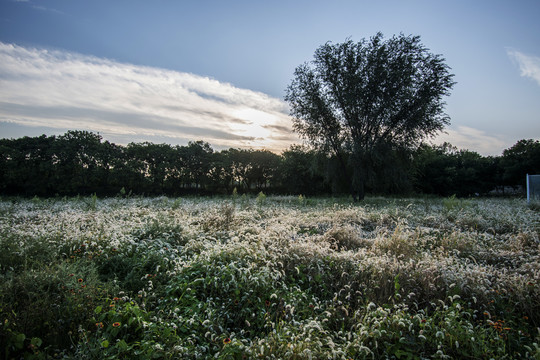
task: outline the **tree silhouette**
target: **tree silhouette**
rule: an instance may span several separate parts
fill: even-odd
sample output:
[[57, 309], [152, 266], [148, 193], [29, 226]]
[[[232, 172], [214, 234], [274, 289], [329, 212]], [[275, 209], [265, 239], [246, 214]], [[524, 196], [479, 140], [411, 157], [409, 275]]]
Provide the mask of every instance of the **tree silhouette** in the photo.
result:
[[356, 43], [351, 40], [336, 44], [327, 43], [316, 50], [313, 61], [296, 67], [293, 80], [287, 89], [285, 100], [290, 104], [295, 130], [323, 151], [332, 153], [338, 158], [343, 176], [348, 180], [354, 199], [363, 199], [366, 177], [381, 160], [376, 156], [390, 149], [413, 149], [427, 136], [434, 135], [450, 122], [444, 111], [443, 97], [448, 94], [454, 83], [448, 67], [441, 56], [431, 54], [420, 42], [420, 37], [399, 35], [386, 40], [379, 33], [370, 39]]

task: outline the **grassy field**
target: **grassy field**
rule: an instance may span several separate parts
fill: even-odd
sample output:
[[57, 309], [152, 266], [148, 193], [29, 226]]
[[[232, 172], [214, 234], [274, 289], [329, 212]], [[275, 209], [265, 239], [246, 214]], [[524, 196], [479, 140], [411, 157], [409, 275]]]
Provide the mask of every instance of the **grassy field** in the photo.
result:
[[238, 196], [218, 199], [179, 198], [146, 198], [4, 199], [0, 201], [0, 343], [5, 344], [3, 358], [138, 359], [294, 359], [533, 358], [540, 359], [540, 212], [520, 199], [399, 199], [369, 198], [357, 205], [341, 199], [312, 199], [301, 197], [266, 197], [261, 194], [257, 197]]

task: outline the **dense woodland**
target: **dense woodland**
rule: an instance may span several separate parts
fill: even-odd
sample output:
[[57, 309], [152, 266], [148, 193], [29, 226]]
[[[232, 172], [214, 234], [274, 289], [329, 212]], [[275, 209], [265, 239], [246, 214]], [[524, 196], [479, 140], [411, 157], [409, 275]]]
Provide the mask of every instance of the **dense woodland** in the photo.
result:
[[[337, 159], [303, 146], [294, 145], [279, 155], [263, 150], [241, 149], [213, 150], [210, 144], [200, 141], [191, 142], [186, 146], [175, 146], [145, 142], [122, 146], [106, 141], [98, 134], [85, 131], [70, 131], [60, 136], [26, 137], [0, 140], [0, 195], [46, 196], [87, 195], [109, 196], [124, 194], [178, 196], [192, 194], [231, 194], [235, 188], [238, 193], [258, 193], [321, 195], [347, 194], [347, 182], [342, 177]], [[367, 175], [366, 192], [373, 194], [426, 194], [468, 196], [502, 193], [512, 188], [518, 189], [525, 184], [525, 173], [540, 174], [540, 142], [536, 140], [521, 140], [498, 157], [484, 157], [473, 151], [457, 149], [449, 144], [435, 146], [423, 144], [413, 151], [390, 150], [370, 158], [372, 171]]]

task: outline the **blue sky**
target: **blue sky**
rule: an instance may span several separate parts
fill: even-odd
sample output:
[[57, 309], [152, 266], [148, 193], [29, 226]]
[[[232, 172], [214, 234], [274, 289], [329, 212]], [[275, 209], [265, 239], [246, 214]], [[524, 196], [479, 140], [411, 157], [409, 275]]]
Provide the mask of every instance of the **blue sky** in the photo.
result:
[[116, 143], [125, 144], [134, 140], [183, 144], [191, 140], [206, 140], [216, 148], [239, 147], [266, 148], [279, 151], [301, 141], [292, 131], [287, 106], [283, 99], [285, 89], [292, 79], [295, 67], [311, 59], [316, 48], [328, 41], [341, 42], [348, 38], [358, 41], [380, 31], [387, 37], [400, 33], [420, 35], [423, 43], [431, 52], [443, 55], [455, 76], [456, 85], [446, 101], [452, 124], [434, 142], [444, 141], [487, 155], [497, 155], [521, 138], [540, 139], [540, 1], [439, 1], [435, 0], [367, 1], [293, 1], [204, 1], [152, 1], [0, 0], [0, 137], [12, 137], [60, 134], [69, 129], [91, 130]]

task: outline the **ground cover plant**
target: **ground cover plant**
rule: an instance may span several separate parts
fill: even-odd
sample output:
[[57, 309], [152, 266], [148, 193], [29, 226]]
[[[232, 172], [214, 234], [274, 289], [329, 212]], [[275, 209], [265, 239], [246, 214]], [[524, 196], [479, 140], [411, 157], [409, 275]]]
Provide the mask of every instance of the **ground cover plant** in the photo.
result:
[[345, 199], [264, 196], [251, 197], [235, 194], [227, 198], [141, 198], [137, 197], [49, 199], [4, 198], [0, 202], [0, 340], [4, 358], [127, 359], [175, 358], [190, 359], [240, 359], [515, 358], [540, 358], [540, 212], [520, 199], [403, 198], [393, 199], [371, 197], [356, 205]]

